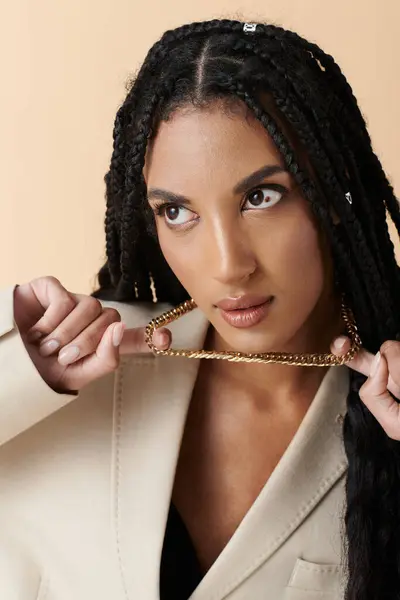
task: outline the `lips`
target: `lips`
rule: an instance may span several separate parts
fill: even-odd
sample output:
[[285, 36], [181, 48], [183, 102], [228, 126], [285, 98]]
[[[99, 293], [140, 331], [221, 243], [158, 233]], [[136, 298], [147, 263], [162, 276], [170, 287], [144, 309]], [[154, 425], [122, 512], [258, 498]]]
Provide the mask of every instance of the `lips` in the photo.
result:
[[268, 314], [274, 298], [273, 296], [268, 297], [264, 296], [247, 295], [239, 298], [230, 298], [220, 301], [216, 306], [220, 309], [220, 313], [223, 319], [230, 325], [236, 328], [248, 328], [256, 325], [266, 318]]
[[223, 311], [232, 311], [237, 310], [246, 309], [259, 306], [265, 303], [272, 298], [272, 296], [250, 295], [250, 294], [235, 298], [228, 298], [222, 300], [215, 305]]

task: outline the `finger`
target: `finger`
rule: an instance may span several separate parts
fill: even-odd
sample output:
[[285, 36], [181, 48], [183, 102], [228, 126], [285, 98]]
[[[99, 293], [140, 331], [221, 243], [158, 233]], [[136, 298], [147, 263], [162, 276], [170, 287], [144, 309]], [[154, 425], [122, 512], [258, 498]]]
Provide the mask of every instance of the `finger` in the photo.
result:
[[[75, 307], [61, 322], [52, 332], [40, 340], [39, 353], [43, 356], [48, 356], [73, 341], [92, 323], [102, 315], [103, 311], [102, 305], [96, 298], [85, 296]], [[108, 325], [112, 321], [106, 321]], [[98, 337], [96, 346], [100, 340]], [[95, 349], [93, 345], [91, 352]], [[104, 333], [104, 327], [101, 333]]]
[[65, 371], [63, 378], [62, 385], [67, 389], [80, 389], [85, 385], [117, 369], [120, 360], [119, 351], [119, 346], [125, 327], [125, 323], [119, 322], [113, 323], [105, 330], [100, 342], [93, 353], [69, 365]]
[[98, 318], [81, 332], [76, 338], [72, 339], [70, 343], [62, 347], [58, 355], [58, 362], [62, 365], [68, 365], [89, 355], [96, 351], [96, 349], [109, 325], [121, 320], [120, 314], [116, 310], [106, 307]]
[[389, 383], [391, 379], [395, 387], [396, 385], [397, 391], [395, 392], [391, 390], [394, 395], [400, 399], [400, 342], [392, 340], [388, 340], [381, 345], [380, 351], [385, 357], [387, 361], [389, 370]]
[[[363, 374], [368, 377], [371, 371], [374, 355], [362, 347], [352, 360], [344, 363], [349, 367]], [[331, 352], [338, 356], [342, 356], [351, 348], [351, 340], [346, 336], [340, 336], [331, 343]], [[400, 349], [400, 344], [397, 342], [388, 341], [381, 345], [381, 352], [387, 356], [388, 348], [391, 354], [391, 360], [393, 364], [399, 361]], [[392, 376], [392, 372], [394, 372], [394, 368], [389, 365], [388, 390], [397, 398], [399, 397], [400, 387], [397, 382], [399, 377], [396, 378]], [[397, 349], [393, 349], [393, 344], [397, 345]], [[398, 374], [398, 366], [396, 372]]]
[[37, 323], [51, 303], [51, 299], [57, 291], [64, 290], [68, 296], [68, 293], [58, 279], [52, 276], [40, 277], [26, 283], [16, 285], [14, 292], [14, 298], [24, 298], [22, 303], [18, 301], [14, 303], [14, 312], [18, 322], [21, 332], [26, 335], [30, 328]]
[[337, 337], [332, 341], [331, 346], [331, 350], [335, 355], [340, 356], [344, 355], [350, 348], [351, 346], [351, 341], [349, 337], [342, 335]]
[[21, 335], [26, 335], [26, 332], [40, 319], [44, 312], [44, 309], [35, 294], [30, 283], [24, 283], [26, 284], [17, 285], [14, 291], [14, 317], [20, 331]]
[[[348, 366], [367, 376], [369, 375], [374, 356], [369, 352], [363, 348], [361, 348], [352, 360], [345, 363]], [[332, 341], [331, 348], [332, 353], [338, 356], [342, 356], [351, 349], [351, 340], [346, 336], [339, 336]]]
[[76, 301], [62, 285], [54, 278], [48, 277], [49, 281], [46, 280], [45, 284], [41, 283], [44, 288], [36, 289], [35, 282], [30, 283], [31, 288], [40, 304], [45, 311], [43, 315], [27, 333], [27, 341], [32, 342], [41, 332], [42, 336], [50, 334], [76, 306]]
[[172, 335], [170, 330], [166, 328], [160, 328], [153, 333], [152, 340], [156, 347], [161, 350], [165, 350], [169, 348], [171, 344], [172, 339]]
[[400, 405], [388, 392], [388, 384], [389, 370], [387, 361], [384, 355], [378, 352], [374, 359], [372, 366], [371, 374], [366, 381], [361, 387], [359, 393], [360, 398], [381, 425], [390, 438], [400, 440]]
[[[126, 329], [120, 346], [120, 354], [124, 355], [136, 353], [149, 353], [151, 351], [148, 345], [145, 341], [145, 327], [136, 328]], [[153, 341], [157, 348], [164, 350], [168, 349], [171, 343], [172, 336], [170, 331], [166, 328], [160, 328], [155, 331], [153, 335]]]

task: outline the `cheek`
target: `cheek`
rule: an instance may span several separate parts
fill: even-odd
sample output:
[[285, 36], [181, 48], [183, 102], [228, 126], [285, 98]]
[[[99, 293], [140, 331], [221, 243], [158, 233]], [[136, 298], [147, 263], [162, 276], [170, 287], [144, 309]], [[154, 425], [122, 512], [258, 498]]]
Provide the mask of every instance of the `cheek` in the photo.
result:
[[192, 294], [193, 288], [197, 279], [198, 282], [200, 278], [196, 275], [197, 271], [194, 267], [193, 262], [189, 257], [191, 256], [190, 248], [186, 248], [185, 244], [177, 243], [176, 238], [167, 231], [162, 231], [158, 230], [158, 236], [159, 244], [165, 259], [174, 274], [189, 294]]
[[324, 276], [324, 268], [318, 233], [310, 219], [304, 217], [293, 220], [290, 224], [286, 222], [285, 227], [277, 229], [276, 234], [271, 237], [273, 262], [268, 261], [268, 270], [273, 273], [274, 279], [278, 282], [287, 290], [292, 290], [296, 294], [300, 291], [306, 292], [307, 287], [312, 294], [323, 286]]

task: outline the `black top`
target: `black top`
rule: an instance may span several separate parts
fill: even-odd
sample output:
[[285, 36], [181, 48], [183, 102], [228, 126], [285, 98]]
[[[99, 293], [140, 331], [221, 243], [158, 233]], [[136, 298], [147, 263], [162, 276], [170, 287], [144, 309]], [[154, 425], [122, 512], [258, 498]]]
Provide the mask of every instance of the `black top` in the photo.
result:
[[162, 553], [160, 569], [160, 600], [187, 600], [201, 581], [202, 575], [193, 544], [184, 523], [181, 518], [179, 512], [171, 502], [167, 522]]

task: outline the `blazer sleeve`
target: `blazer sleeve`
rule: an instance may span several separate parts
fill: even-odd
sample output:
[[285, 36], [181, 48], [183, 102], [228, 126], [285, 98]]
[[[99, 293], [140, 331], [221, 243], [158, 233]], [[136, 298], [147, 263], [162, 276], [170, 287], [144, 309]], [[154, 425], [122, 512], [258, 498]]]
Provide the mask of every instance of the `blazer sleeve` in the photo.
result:
[[53, 390], [44, 380], [36, 368], [26, 349], [14, 318], [14, 285], [0, 290], [0, 445], [21, 433], [78, 397], [80, 393], [60, 393]]

